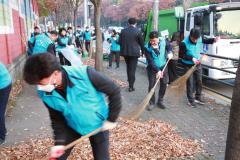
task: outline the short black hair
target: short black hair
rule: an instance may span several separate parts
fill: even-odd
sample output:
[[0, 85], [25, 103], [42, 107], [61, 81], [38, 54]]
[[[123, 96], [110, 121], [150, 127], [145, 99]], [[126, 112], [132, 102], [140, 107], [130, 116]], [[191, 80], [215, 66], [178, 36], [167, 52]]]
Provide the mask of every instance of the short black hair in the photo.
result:
[[60, 36], [61, 34], [62, 31], [66, 31], [66, 29], [64, 28], [60, 28], [59, 31]]
[[149, 38], [151, 39], [158, 38], [159, 37], [159, 33], [156, 31], [152, 31], [151, 33], [150, 31]]
[[54, 30], [49, 32], [51, 33], [49, 34], [58, 35], [58, 32]]
[[72, 30], [72, 27], [69, 26], [67, 29], [68, 30]]
[[199, 30], [200, 29], [192, 28], [190, 32], [190, 36], [195, 39], [198, 39], [199, 38], [201, 34]]
[[176, 41], [180, 41], [180, 33], [178, 32], [174, 32], [171, 39], [171, 42]]
[[36, 25], [34, 28], [35, 31], [35, 29], [39, 29], [38, 25], [37, 27]]
[[61, 70], [61, 66], [56, 57], [50, 53], [44, 52], [46, 53], [41, 53], [28, 57], [24, 66], [23, 73], [23, 79], [29, 84], [34, 85], [39, 84], [40, 81], [45, 78], [49, 77], [53, 72], [57, 70]]
[[129, 17], [128, 22], [130, 25], [135, 25], [137, 22], [138, 21], [134, 18], [130, 18]]
[[113, 30], [112, 32], [115, 36], [117, 34], [116, 30]]

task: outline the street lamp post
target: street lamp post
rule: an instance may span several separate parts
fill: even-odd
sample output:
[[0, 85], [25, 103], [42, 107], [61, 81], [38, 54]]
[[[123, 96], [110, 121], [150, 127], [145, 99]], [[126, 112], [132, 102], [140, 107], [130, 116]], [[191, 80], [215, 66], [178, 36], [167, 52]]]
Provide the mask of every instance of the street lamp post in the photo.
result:
[[158, 20], [159, 6], [159, 1], [158, 0], [154, 0], [153, 7], [153, 29], [156, 31], [158, 31]]

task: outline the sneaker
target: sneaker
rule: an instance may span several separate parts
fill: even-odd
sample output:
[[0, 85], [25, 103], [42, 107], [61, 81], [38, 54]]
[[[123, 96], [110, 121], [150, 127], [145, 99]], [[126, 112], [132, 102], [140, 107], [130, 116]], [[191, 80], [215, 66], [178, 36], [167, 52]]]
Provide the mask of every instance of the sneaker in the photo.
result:
[[196, 108], [196, 104], [193, 100], [193, 102], [188, 102], [188, 105], [193, 108]]
[[112, 67], [113, 66], [108, 66], [107, 69], [111, 69]]
[[163, 103], [163, 101], [159, 101], [157, 104], [157, 107], [161, 109], [165, 109], [166, 107]]
[[131, 87], [129, 87], [128, 91], [131, 92], [135, 91], [135, 88]]
[[153, 104], [149, 104], [147, 108], [148, 111], [150, 111], [156, 106]]
[[206, 103], [200, 98], [196, 98], [195, 101], [197, 104], [204, 105]]

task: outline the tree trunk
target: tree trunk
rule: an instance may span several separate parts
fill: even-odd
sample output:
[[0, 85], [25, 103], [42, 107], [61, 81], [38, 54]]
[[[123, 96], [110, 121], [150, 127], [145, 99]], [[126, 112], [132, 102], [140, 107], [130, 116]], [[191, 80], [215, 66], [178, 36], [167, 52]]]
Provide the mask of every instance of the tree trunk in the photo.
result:
[[101, 1], [103, 0], [99, 0], [98, 2], [93, 3], [94, 5], [94, 22], [96, 34], [96, 46], [95, 63], [95, 69], [98, 71], [103, 71], [103, 60], [102, 55], [103, 57], [102, 53], [103, 52], [102, 41], [102, 33], [100, 29], [100, 25], [101, 9]]
[[[240, 65], [239, 66], [238, 64], [238, 69], [236, 73], [235, 86], [234, 85], [232, 100], [230, 113], [229, 124], [227, 139], [225, 156], [225, 160], [239, 160], [240, 154]], [[239, 60], [239, 64], [240, 64], [240, 59]]]
[[73, 24], [74, 28], [76, 28], [76, 24], [77, 14], [78, 8], [76, 8], [75, 10], [74, 8], [73, 17]]

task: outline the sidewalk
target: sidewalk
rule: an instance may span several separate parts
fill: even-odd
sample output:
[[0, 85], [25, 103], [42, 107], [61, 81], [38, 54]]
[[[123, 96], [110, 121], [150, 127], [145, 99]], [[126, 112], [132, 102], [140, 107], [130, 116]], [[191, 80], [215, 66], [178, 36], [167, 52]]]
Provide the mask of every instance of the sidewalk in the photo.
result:
[[[170, 103], [172, 99], [166, 99], [167, 109], [161, 110], [157, 108], [151, 111], [145, 111], [141, 117], [142, 120], [153, 119], [160, 119], [170, 123], [175, 126], [180, 134], [185, 137], [189, 137], [196, 139], [204, 145], [204, 149], [208, 152], [210, 159], [215, 159], [220, 160], [224, 159], [224, 155], [229, 111], [229, 107], [224, 106], [211, 102], [208, 103], [204, 106], [200, 106], [196, 108], [190, 108], [184, 103], [177, 106]], [[7, 117], [6, 121], [8, 130], [7, 140], [5, 145], [13, 145], [16, 143], [29, 139], [30, 137], [45, 136], [51, 135], [50, 123], [49, 120], [47, 110], [37, 96], [34, 87], [24, 84], [23, 92], [18, 98], [16, 106], [13, 110], [10, 117]], [[130, 112], [135, 109], [138, 104], [143, 100], [147, 93], [148, 83], [145, 70], [143, 67], [138, 67], [136, 74], [135, 92], [128, 92], [126, 88], [122, 88], [122, 93], [123, 107], [121, 115], [126, 115]], [[105, 73], [110, 76], [126, 82], [126, 71], [125, 64], [122, 62], [119, 69], [111, 68], [113, 69], [105, 69]]]

